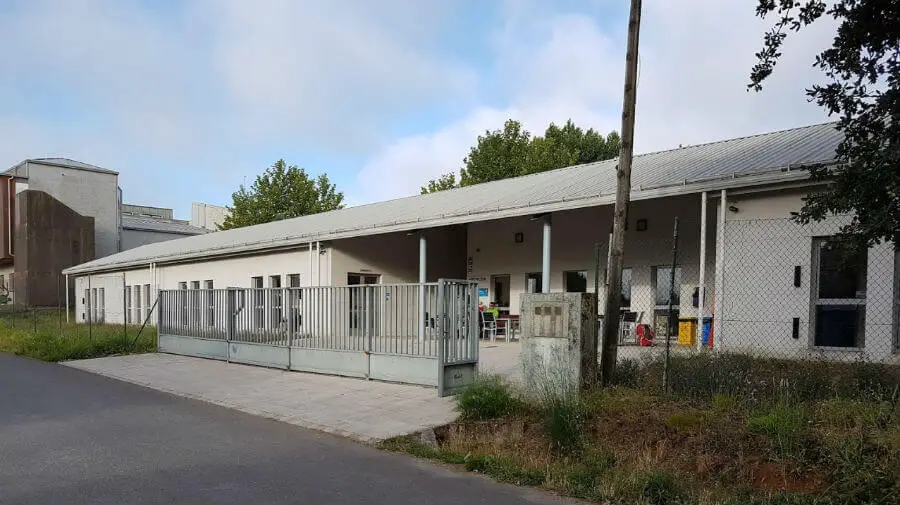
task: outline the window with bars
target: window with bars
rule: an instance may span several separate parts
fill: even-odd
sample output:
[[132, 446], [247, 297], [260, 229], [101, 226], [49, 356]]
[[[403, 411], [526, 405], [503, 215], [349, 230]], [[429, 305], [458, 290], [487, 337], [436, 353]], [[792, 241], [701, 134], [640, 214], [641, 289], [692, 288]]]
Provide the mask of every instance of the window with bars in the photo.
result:
[[141, 292], [142, 288], [140, 285], [136, 285], [133, 290], [134, 292], [134, 310], [136, 322], [141, 323], [143, 322], [142, 303], [142, 299]]
[[131, 286], [125, 285], [125, 303], [126, 305], [125, 310], [125, 314], [126, 324], [133, 324], [132, 311], [132, 291]]
[[208, 326], [213, 326], [215, 323], [215, 299], [214, 284], [213, 280], [204, 280], [204, 288], [206, 291], [206, 321]]
[[262, 276], [251, 277], [252, 299], [253, 308], [252, 306], [253, 323], [256, 328], [265, 328], [265, 294]]

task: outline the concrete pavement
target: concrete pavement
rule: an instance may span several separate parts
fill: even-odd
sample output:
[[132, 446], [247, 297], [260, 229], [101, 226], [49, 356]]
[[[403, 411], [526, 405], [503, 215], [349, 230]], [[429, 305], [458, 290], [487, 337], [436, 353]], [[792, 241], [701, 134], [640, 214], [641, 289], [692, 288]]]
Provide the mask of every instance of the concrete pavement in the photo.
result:
[[575, 503], [530, 489], [508, 486], [401, 455], [387, 453], [343, 439], [205, 403], [179, 397], [54, 364], [0, 354], [0, 505], [51, 503], [80, 504], [255, 504], [437, 504], [552, 504]]
[[300, 426], [319, 430], [369, 442], [388, 438], [451, 422], [455, 417], [452, 398], [437, 398], [436, 389], [315, 374], [285, 371], [168, 354], [143, 354], [66, 362], [68, 366], [186, 397], [200, 400]]

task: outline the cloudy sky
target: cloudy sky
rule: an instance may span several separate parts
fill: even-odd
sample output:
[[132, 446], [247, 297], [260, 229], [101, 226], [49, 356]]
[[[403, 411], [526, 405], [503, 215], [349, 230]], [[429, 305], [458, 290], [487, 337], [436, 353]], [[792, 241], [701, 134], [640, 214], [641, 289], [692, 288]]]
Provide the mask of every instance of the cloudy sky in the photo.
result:
[[[549, 122], [573, 121], [605, 132], [619, 128], [627, 19], [627, 0], [195, 0], [0, 0], [0, 168], [29, 157], [65, 156], [116, 170], [127, 202], [176, 208], [176, 216], [187, 217], [192, 200], [227, 205], [234, 190], [279, 158], [331, 177], [353, 204], [415, 194], [423, 181], [456, 169], [479, 133], [500, 127], [506, 118], [521, 119], [529, 130], [541, 133]], [[763, 93], [748, 93], [744, 87], [766, 24], [754, 17], [755, 0], [645, 0], [641, 36], [636, 147], [638, 153], [809, 124], [828, 119], [804, 95], [804, 87], [822, 78], [811, 66], [814, 54], [828, 43], [834, 28], [824, 24], [787, 42], [783, 61]]]

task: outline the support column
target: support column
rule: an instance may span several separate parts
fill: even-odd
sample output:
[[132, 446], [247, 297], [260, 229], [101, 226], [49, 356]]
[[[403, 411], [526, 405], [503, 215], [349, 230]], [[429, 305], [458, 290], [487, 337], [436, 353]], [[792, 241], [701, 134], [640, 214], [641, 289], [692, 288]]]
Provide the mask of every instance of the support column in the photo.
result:
[[315, 266], [316, 271], [316, 286], [322, 286], [321, 273], [321, 248], [320, 241], [316, 241], [316, 268]]
[[543, 242], [542, 265], [542, 293], [550, 293], [550, 271], [551, 249], [551, 215], [547, 214], [544, 218], [543, 229]]
[[313, 252], [314, 254], [313, 246], [313, 242], [309, 242], [308, 247], [308, 286], [315, 286], [313, 274]]
[[426, 263], [427, 255], [427, 242], [424, 233], [420, 233], [419, 236], [419, 322], [418, 335], [420, 341], [424, 341], [426, 325], [426, 302], [425, 297], [426, 293], [425, 284], [427, 281], [427, 267]]
[[702, 343], [703, 321], [705, 314], [705, 287], [706, 265], [706, 256], [707, 248], [706, 244], [707, 228], [707, 192], [702, 192], [701, 197], [700, 228], [699, 284], [698, 299], [696, 344], [698, 349], [702, 348]]
[[717, 245], [716, 260], [715, 283], [715, 301], [713, 315], [713, 327], [714, 349], [720, 349], [722, 345], [724, 308], [724, 266], [725, 244], [725, 234], [726, 214], [728, 205], [726, 190], [722, 190], [720, 198], [719, 219], [717, 230]]

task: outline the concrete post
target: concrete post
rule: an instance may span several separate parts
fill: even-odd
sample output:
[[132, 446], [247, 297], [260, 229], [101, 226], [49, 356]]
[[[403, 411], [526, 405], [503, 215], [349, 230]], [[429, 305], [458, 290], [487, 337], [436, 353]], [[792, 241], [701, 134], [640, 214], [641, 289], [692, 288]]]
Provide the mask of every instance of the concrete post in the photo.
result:
[[419, 236], [419, 325], [418, 332], [419, 342], [424, 341], [426, 325], [426, 303], [425, 296], [426, 292], [425, 285], [427, 281], [427, 267], [426, 263], [427, 257], [427, 241], [424, 233], [420, 233]]
[[545, 217], [543, 225], [543, 241], [542, 264], [542, 293], [550, 293], [550, 277], [551, 233], [551, 217], [549, 213]]
[[702, 348], [702, 343], [703, 321], [705, 314], [705, 285], [706, 261], [707, 209], [707, 192], [702, 192], [701, 197], [700, 228], [700, 246], [698, 303], [697, 318], [697, 329], [696, 344], [698, 349]]

